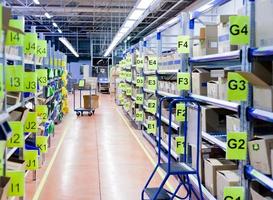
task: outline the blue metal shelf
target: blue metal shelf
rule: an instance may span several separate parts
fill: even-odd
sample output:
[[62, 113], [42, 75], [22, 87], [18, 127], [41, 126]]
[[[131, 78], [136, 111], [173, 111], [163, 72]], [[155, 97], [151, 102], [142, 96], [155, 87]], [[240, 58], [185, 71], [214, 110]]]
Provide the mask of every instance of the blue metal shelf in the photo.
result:
[[[179, 125], [172, 121], [171, 123], [171, 127], [176, 130], [180, 129], [179, 128]], [[161, 116], [162, 123], [163, 121], [165, 124], [169, 125], [169, 119], [163, 116]], [[157, 114], [156, 117], [159, 118], [159, 114]]]
[[208, 55], [204, 56], [190, 58], [189, 61], [191, 64], [196, 65], [206, 65], [204, 64], [211, 65], [223, 65], [227, 64], [232, 65], [240, 64], [241, 52], [240, 50], [236, 50], [238, 51], [233, 51], [225, 53]]
[[257, 119], [273, 123], [273, 112], [266, 111], [258, 109], [252, 108], [248, 108], [247, 110], [247, 114], [249, 119]]
[[193, 94], [190, 94], [190, 97], [194, 98], [197, 101], [213, 105], [230, 110], [234, 111], [239, 113], [240, 111], [240, 104], [236, 103], [223, 100], [211, 98], [210, 97]]
[[226, 150], [226, 143], [220, 135], [215, 135], [202, 131], [202, 138], [209, 142], [218, 146], [224, 150], [225, 152]]
[[156, 70], [152, 71], [143, 71], [143, 74], [146, 75], [155, 75], [156, 74]]
[[273, 179], [256, 170], [250, 165], [246, 165], [245, 168], [245, 175], [247, 179], [256, 181], [263, 185], [264, 186], [272, 192], [273, 192]]
[[255, 49], [254, 48], [251, 52], [251, 56], [254, 57], [266, 57], [273, 56], [273, 46], [269, 46], [267, 47], [263, 47]]
[[147, 89], [148, 88], [143, 88], [143, 91], [146, 93], [155, 94], [155, 91]]
[[169, 70], [158, 70], [155, 72], [159, 75], [169, 75], [176, 74], [181, 71], [178, 69], [171, 69]]

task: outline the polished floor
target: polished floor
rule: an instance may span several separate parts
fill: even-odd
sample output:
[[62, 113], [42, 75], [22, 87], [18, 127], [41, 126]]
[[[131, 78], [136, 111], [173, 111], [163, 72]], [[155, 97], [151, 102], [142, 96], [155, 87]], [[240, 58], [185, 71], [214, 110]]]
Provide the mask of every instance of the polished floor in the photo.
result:
[[[155, 152], [143, 137], [140, 132], [129, 128], [129, 123], [120, 113], [120, 109], [115, 105], [114, 100], [110, 95], [100, 95], [100, 107], [92, 117], [85, 116], [81, 117], [76, 117], [75, 113], [71, 110], [62, 123], [56, 127], [56, 131], [50, 150], [46, 155], [46, 161], [37, 174], [37, 180], [33, 182], [31, 173], [28, 174], [26, 186], [26, 199], [57, 200], [139, 200], [142, 188], [145, 182], [153, 169], [156, 158]], [[159, 183], [161, 178], [158, 173], [154, 184]], [[173, 181], [172, 179], [168, 186], [171, 187]]]

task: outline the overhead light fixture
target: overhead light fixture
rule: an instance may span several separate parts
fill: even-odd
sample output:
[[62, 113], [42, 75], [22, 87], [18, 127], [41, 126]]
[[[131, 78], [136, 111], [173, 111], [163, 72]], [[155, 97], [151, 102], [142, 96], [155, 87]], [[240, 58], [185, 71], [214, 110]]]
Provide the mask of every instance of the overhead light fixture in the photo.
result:
[[58, 29], [58, 32], [61, 33], [62, 33], [62, 31], [59, 27]]
[[49, 19], [51, 19], [52, 16], [47, 12], [46, 11], [45, 16]]
[[104, 57], [107, 57], [122, 40], [129, 34], [129, 32], [143, 15], [143, 14], [151, 5], [157, 1], [158, 0], [138, 0], [136, 4], [132, 10], [119, 30], [114, 37], [112, 42], [111, 43], [108, 47], [104, 55]]
[[53, 21], [53, 26], [57, 28], [59, 26], [54, 22]]
[[33, 3], [39, 5], [40, 4], [39, 0], [33, 0]]
[[69, 41], [64, 37], [60, 37], [59, 39], [71, 52], [72, 53], [73, 53], [75, 57], [79, 57], [79, 55]]

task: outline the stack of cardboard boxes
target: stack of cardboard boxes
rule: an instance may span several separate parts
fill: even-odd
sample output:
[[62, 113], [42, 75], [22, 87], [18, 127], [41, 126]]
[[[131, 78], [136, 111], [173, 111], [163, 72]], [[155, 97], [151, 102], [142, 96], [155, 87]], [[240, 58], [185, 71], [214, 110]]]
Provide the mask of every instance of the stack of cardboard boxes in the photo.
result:
[[172, 82], [168, 81], [158, 81], [158, 90], [169, 93], [177, 95], [179, 94], [179, 91], [177, 89], [177, 82], [175, 81]]

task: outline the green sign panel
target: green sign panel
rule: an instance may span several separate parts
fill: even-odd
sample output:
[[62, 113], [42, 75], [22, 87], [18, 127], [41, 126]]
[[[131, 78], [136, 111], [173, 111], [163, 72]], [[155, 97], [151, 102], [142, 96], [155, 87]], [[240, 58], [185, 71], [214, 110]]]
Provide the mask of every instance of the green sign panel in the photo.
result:
[[48, 136], [36, 136], [36, 148], [37, 146], [40, 150], [40, 152], [45, 153], [47, 153], [48, 149]]
[[20, 121], [10, 121], [9, 124], [11, 128], [12, 132], [12, 135], [7, 142], [7, 146], [8, 148], [19, 147], [23, 147], [24, 145], [24, 127], [22, 122]]
[[47, 55], [47, 41], [45, 40], [37, 40], [37, 48], [36, 55], [39, 57], [46, 57]]
[[127, 86], [126, 89], [126, 94], [127, 96], [131, 96], [132, 94], [132, 90], [131, 86]]
[[245, 200], [245, 189], [242, 187], [226, 187], [224, 188], [224, 192], [223, 199], [226, 200]]
[[156, 120], [149, 120], [147, 123], [147, 132], [148, 134], [152, 134], [155, 135], [156, 133]]
[[140, 110], [136, 110], [136, 116], [135, 114], [136, 118], [137, 123], [138, 122], [142, 122], [144, 119], [144, 112]]
[[156, 70], [158, 66], [157, 57], [155, 56], [149, 56], [148, 61], [148, 70]]
[[149, 76], [147, 81], [148, 81], [147, 87], [150, 91], [151, 90], [155, 91], [157, 87], [157, 77], [155, 76]]
[[140, 76], [139, 75], [136, 79], [136, 86], [139, 87], [143, 87], [144, 85], [144, 77]]
[[184, 143], [185, 139], [184, 136], [179, 136], [175, 138], [175, 149], [176, 153], [180, 155], [183, 154], [184, 154]]
[[36, 93], [37, 89], [37, 73], [35, 72], [24, 72], [24, 92], [29, 92]]
[[38, 105], [37, 104], [36, 109], [37, 116], [41, 118], [42, 120], [42, 122], [46, 122], [48, 118], [48, 109], [47, 105]]
[[36, 54], [37, 48], [37, 33], [26, 33], [24, 39], [24, 53], [27, 54], [34, 54], [32, 55]]
[[157, 113], [156, 112], [157, 106], [157, 100], [149, 99], [147, 102], [148, 109], [146, 110], [149, 112], [153, 114]]
[[231, 160], [246, 160], [247, 152], [247, 133], [245, 132], [230, 132], [228, 133], [227, 134], [227, 142], [226, 159]]
[[124, 109], [127, 111], [129, 111], [130, 107], [130, 102], [128, 101], [124, 103]]
[[177, 43], [177, 49], [178, 53], [183, 53], [188, 54], [190, 51], [190, 37], [187, 35], [181, 35], [183, 36], [178, 36]]
[[186, 109], [185, 104], [183, 103], [180, 103], [176, 104], [176, 121], [181, 122], [185, 121]]
[[144, 94], [137, 94], [136, 97], [136, 104], [141, 105], [143, 105], [144, 99]]
[[177, 73], [177, 88], [179, 91], [186, 90], [188, 90], [186, 91], [190, 90], [190, 73], [186, 73], [181, 72]]
[[227, 87], [228, 85], [227, 97], [229, 101], [246, 101], [248, 97], [248, 81], [238, 73], [234, 72], [229, 72], [228, 74], [228, 78]]
[[139, 69], [143, 68], [144, 64], [144, 59], [139, 57], [136, 59], [136, 68], [140, 68]]
[[3, 67], [4, 66], [0, 65], [0, 98], [3, 98], [4, 96], [4, 87], [3, 80], [4, 82], [3, 77]]
[[37, 69], [36, 72], [37, 72], [37, 76], [38, 82], [40, 86], [47, 86], [48, 82], [48, 78], [47, 69]]
[[[9, 46], [23, 46], [24, 44], [24, 35], [13, 31], [8, 30], [6, 37], [6, 45]], [[9, 26], [15, 28], [16, 28], [24, 32], [24, 21], [22, 20], [10, 19], [9, 22]]]
[[244, 45], [249, 44], [250, 38], [250, 20], [249, 16], [230, 16], [229, 19], [230, 29], [229, 27], [230, 33], [230, 44], [233, 45]]
[[122, 91], [126, 90], [126, 84], [122, 82], [119, 83], [119, 87]]
[[25, 150], [24, 153], [24, 157], [26, 170], [37, 170], [39, 168], [38, 151], [39, 150]]
[[13, 171], [9, 170], [8, 172], [7, 170], [7, 177], [10, 177], [10, 184], [8, 188], [8, 196], [11, 197], [15, 197], [13, 196], [19, 197], [23, 197], [25, 193], [25, 172], [23, 171]]
[[35, 133], [37, 133], [38, 129], [37, 119], [37, 115], [36, 112], [28, 112], [26, 120], [24, 126], [24, 132]]
[[15, 92], [19, 92], [23, 91], [24, 87], [24, 83], [23, 79], [24, 75], [24, 70], [23, 66], [6, 66], [5, 68], [6, 86], [6, 90], [8, 91]]

